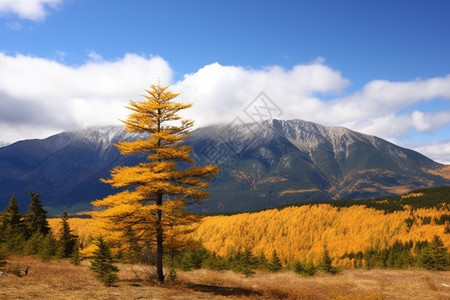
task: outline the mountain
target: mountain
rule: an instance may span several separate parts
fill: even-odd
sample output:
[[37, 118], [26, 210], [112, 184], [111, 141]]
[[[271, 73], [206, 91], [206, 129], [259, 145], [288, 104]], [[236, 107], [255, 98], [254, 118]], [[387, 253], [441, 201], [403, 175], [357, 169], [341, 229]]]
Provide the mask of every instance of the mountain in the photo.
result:
[[47, 209], [60, 213], [63, 208], [75, 211], [88, 209], [90, 201], [113, 192], [109, 186], [98, 180], [109, 176], [110, 169], [116, 165], [136, 164], [145, 157], [131, 157], [121, 156], [113, 144], [121, 140], [133, 140], [144, 136], [128, 133], [120, 127], [101, 127], [97, 128], [91, 128], [76, 132], [64, 132], [42, 140], [25, 140], [0, 148], [0, 208], [3, 209], [7, 204], [11, 195], [15, 195], [21, 205], [21, 209], [25, 210], [29, 200], [29, 192], [39, 193], [43, 202]]
[[198, 161], [212, 160], [224, 168], [210, 189], [212, 196], [197, 207], [194, 211], [243, 211], [273, 207], [307, 200], [352, 199], [375, 197], [403, 193], [415, 188], [446, 185], [450, 184], [449, 168], [433, 161], [417, 152], [397, 146], [377, 137], [363, 134], [341, 127], [329, 127], [301, 120], [268, 120], [264, 122], [226, 127], [214, 126], [198, 129], [191, 139]]
[[[449, 167], [435, 162], [417, 152], [397, 146], [382, 139], [360, 133], [341, 127], [329, 127], [301, 120], [268, 120], [261, 123], [210, 126], [194, 130], [186, 142], [194, 147], [192, 156], [198, 165], [213, 163], [220, 165], [222, 170], [211, 183], [211, 196], [202, 203], [190, 205], [189, 210], [196, 212], [214, 212], [247, 211], [279, 206], [307, 200], [352, 199], [374, 197], [404, 193], [409, 190], [424, 187], [450, 185]], [[145, 155], [137, 156], [121, 156], [113, 144], [121, 140], [132, 140], [145, 137], [144, 135], [127, 133], [120, 127], [98, 127], [75, 132], [66, 132], [41, 140], [30, 140], [22, 141], [0, 148], [0, 209], [4, 209], [11, 195], [15, 193], [24, 210], [28, 202], [28, 193], [32, 191], [41, 194], [41, 198], [49, 211], [58, 214], [61, 210], [80, 211], [90, 209], [90, 202], [115, 191], [107, 185], [99, 182], [99, 178], [108, 178], [110, 169], [116, 165], [133, 165], [145, 159]]]

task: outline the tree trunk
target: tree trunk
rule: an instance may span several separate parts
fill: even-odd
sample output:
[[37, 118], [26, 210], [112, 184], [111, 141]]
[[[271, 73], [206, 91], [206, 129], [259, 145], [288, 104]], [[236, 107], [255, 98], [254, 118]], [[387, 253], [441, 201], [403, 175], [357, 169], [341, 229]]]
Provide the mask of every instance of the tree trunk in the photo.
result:
[[[163, 230], [161, 222], [162, 216], [162, 210], [158, 208], [157, 212], [156, 229], [156, 258], [157, 278], [157, 282], [159, 283], [163, 283], [164, 281], [163, 264]], [[157, 204], [158, 206], [162, 206], [162, 194], [158, 193], [157, 198]]]

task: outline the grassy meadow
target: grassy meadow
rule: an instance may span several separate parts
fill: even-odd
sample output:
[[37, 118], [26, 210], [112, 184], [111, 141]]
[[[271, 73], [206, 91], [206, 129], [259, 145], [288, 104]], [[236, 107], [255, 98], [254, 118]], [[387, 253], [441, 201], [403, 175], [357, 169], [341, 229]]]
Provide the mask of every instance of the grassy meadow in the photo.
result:
[[156, 285], [136, 276], [136, 269], [130, 265], [120, 265], [119, 280], [113, 287], [106, 287], [94, 277], [89, 268], [90, 262], [86, 259], [77, 267], [64, 260], [51, 260], [46, 262], [27, 256], [12, 256], [7, 258], [6, 268], [24, 269], [31, 264], [28, 275], [16, 276], [10, 272], [6, 275], [0, 276], [0, 299], [211, 299], [377, 299], [450, 299], [450, 271], [435, 272], [420, 270], [362, 270], [346, 270], [336, 275], [320, 273], [313, 277], [304, 277], [289, 271], [273, 273], [267, 272], [259, 272], [249, 277], [229, 271], [214, 271], [202, 269], [178, 273], [178, 279], [174, 282], [167, 281], [164, 285]]

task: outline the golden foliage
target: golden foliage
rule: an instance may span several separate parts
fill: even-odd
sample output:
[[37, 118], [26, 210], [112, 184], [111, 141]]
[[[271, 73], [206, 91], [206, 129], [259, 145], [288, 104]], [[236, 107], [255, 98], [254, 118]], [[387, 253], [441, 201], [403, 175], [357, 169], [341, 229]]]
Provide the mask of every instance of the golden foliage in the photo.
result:
[[208, 196], [206, 179], [213, 177], [220, 169], [212, 165], [201, 167], [179, 168], [179, 162], [192, 163], [190, 156], [191, 146], [180, 144], [188, 135], [193, 124], [192, 120], [183, 120], [176, 114], [181, 110], [188, 108], [193, 104], [178, 103], [173, 101], [178, 95], [167, 90], [168, 86], [152, 85], [150, 90], [146, 90], [145, 101], [131, 101], [128, 107], [132, 112], [124, 123], [127, 131], [134, 132], [148, 133], [148, 138], [144, 140], [130, 141], [123, 141], [116, 144], [122, 155], [135, 154], [146, 154], [148, 161], [134, 166], [116, 166], [111, 172], [111, 178], [100, 180], [116, 188], [125, 188], [125, 190], [98, 200], [91, 203], [99, 210], [91, 213], [99, 227], [103, 228], [114, 234], [107, 234], [106, 238], [125, 248], [130, 243], [143, 243], [148, 247], [156, 246], [158, 277], [158, 281], [163, 282], [162, 265], [163, 243], [172, 248], [185, 244], [182, 237], [187, 230], [185, 227], [197, 220], [187, 214], [184, 207], [188, 201], [197, 202]]
[[[325, 244], [335, 264], [342, 266], [352, 266], [348, 258], [340, 259], [345, 253], [364, 251], [371, 247], [383, 248], [397, 241], [431, 241], [434, 235], [439, 235], [448, 249], [450, 249], [450, 234], [444, 234], [445, 226], [436, 224], [433, 220], [444, 214], [450, 214], [450, 209], [422, 209], [399, 211], [389, 214], [359, 205], [346, 208], [337, 208], [327, 204], [285, 208], [281, 210], [274, 209], [255, 213], [245, 213], [229, 216], [219, 216], [205, 217], [195, 228], [187, 218], [197, 218], [186, 214], [183, 203], [177, 201], [167, 202], [164, 209], [170, 212], [166, 221], [167, 235], [166, 244], [169, 249], [184, 246], [193, 240], [201, 242], [205, 248], [225, 257], [231, 250], [250, 248], [256, 256], [263, 253], [270, 260], [274, 249], [286, 266], [297, 259], [318, 263]], [[89, 254], [89, 246], [93, 236], [101, 234], [111, 240], [119, 240], [122, 236], [112, 231], [102, 231], [93, 219], [85, 219], [69, 218], [69, 225], [85, 246], [83, 253]], [[50, 219], [49, 223], [53, 232], [58, 232], [60, 227], [60, 219]], [[415, 218], [414, 224], [409, 229], [405, 221], [408, 218]], [[428, 217], [433, 221], [424, 225], [423, 219]], [[175, 226], [180, 220], [186, 220], [181, 226]]]
[[[433, 223], [423, 225], [420, 220], [426, 217], [438, 218], [443, 214], [449, 214], [449, 209], [418, 209], [413, 212], [406, 210], [386, 214], [382, 211], [367, 208], [359, 205], [346, 208], [338, 208], [330, 205], [323, 204], [297, 207], [291, 207], [280, 210], [275, 209], [254, 213], [246, 213], [229, 216], [217, 216], [205, 218], [193, 235], [196, 239], [200, 240], [207, 249], [225, 257], [231, 249], [251, 249], [255, 255], [264, 254], [269, 260], [275, 249], [284, 265], [292, 263], [297, 259], [318, 263], [325, 244], [334, 262], [339, 265], [345, 265], [349, 262], [339, 260], [346, 253], [364, 251], [372, 246], [380, 249], [392, 244], [397, 240], [405, 242], [410, 240], [415, 241], [427, 240], [431, 241], [434, 235], [440, 235], [446, 247], [450, 248], [450, 235], [444, 234], [445, 226]], [[410, 218], [412, 213], [417, 221], [409, 229], [404, 219]]]
[[[101, 235], [108, 235], [108, 232], [102, 232], [100, 227], [96, 226], [93, 219], [83, 218], [69, 218], [68, 220], [69, 226], [73, 233], [78, 236], [80, 244], [83, 248], [81, 252], [84, 256], [90, 256], [95, 248], [92, 242], [95, 237]], [[54, 235], [58, 238], [58, 234], [62, 227], [61, 218], [48, 218], [49, 225]]]

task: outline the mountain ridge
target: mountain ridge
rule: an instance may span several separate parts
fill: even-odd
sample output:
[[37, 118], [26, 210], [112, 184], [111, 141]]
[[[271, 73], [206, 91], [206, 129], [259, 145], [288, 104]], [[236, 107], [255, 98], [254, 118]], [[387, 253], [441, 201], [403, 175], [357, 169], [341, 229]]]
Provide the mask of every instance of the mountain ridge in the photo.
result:
[[[194, 129], [186, 143], [193, 145], [192, 156], [198, 165], [215, 163], [222, 167], [222, 171], [211, 183], [211, 196], [201, 204], [190, 205], [189, 209], [194, 212], [243, 211], [275, 207], [301, 201], [362, 198], [398, 194], [414, 189], [433, 186], [450, 185], [450, 178], [443, 175], [445, 166], [434, 161], [415, 151], [401, 147], [377, 137], [363, 134], [343, 127], [326, 126], [302, 120], [267, 120], [259, 123], [216, 125]], [[23, 202], [29, 191], [39, 193], [46, 207], [55, 212], [65, 209], [76, 211], [89, 209], [91, 201], [117, 191], [98, 180], [109, 176], [110, 169], [117, 165], [133, 165], [145, 159], [145, 155], [121, 156], [113, 144], [121, 140], [131, 140], [145, 138], [145, 134], [129, 133], [119, 126], [90, 127], [81, 131], [65, 132], [40, 140], [25, 140], [0, 148], [0, 206], [5, 206], [13, 193]]]
[[[212, 148], [219, 152], [226, 152], [228, 161], [239, 160], [238, 164], [232, 163], [228, 167], [229, 172], [221, 175], [234, 177], [235, 182], [247, 183], [248, 191], [257, 186], [266, 192], [258, 195], [252, 194], [253, 198], [258, 198], [269, 207], [275, 207], [281, 201], [283, 205], [293, 201], [295, 197], [306, 200], [317, 200], [346, 198], [353, 199], [402, 193], [415, 188], [448, 184], [448, 180], [441, 177], [432, 175], [427, 171], [441, 169], [444, 165], [437, 163], [415, 151], [397, 146], [380, 138], [356, 132], [343, 127], [324, 126], [311, 122], [300, 120], [267, 120], [259, 124], [248, 124], [245, 132], [251, 132], [254, 137], [233, 133], [233, 126], [219, 128], [214, 127], [213, 144]], [[260, 170], [268, 169], [262, 181], [258, 178], [258, 171], [247, 167], [241, 168], [245, 161], [249, 162], [253, 159], [259, 160], [253, 167]], [[249, 192], [238, 188], [240, 184], [234, 184], [232, 190], [240, 190], [240, 197]], [[269, 187], [266, 182], [270, 177], [278, 187]], [[246, 202], [254, 202], [251, 196], [245, 197]], [[276, 202], [270, 201], [269, 197], [278, 198]], [[239, 205], [241, 209], [246, 210], [245, 205]], [[292, 183], [292, 186], [286, 185], [287, 181]], [[297, 172], [291, 168], [296, 165]], [[261, 187], [266, 183], [266, 188]]]

